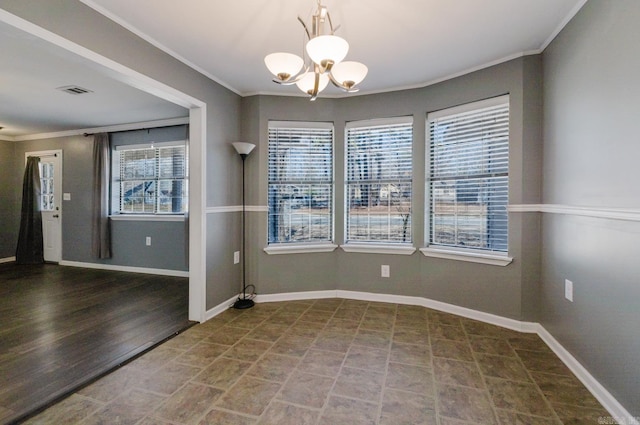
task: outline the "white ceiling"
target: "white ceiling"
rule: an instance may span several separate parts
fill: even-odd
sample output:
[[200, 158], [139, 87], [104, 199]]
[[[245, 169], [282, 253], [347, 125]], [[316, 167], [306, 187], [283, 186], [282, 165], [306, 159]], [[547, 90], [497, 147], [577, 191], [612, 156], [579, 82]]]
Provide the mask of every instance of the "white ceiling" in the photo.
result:
[[[369, 68], [369, 74], [361, 86], [361, 93], [380, 92], [421, 86], [525, 54], [541, 51], [587, 0], [395, 0], [323, 0], [331, 15], [334, 25], [342, 25], [336, 33], [351, 43], [347, 60], [363, 61]], [[271, 82], [271, 77], [262, 60], [269, 52], [284, 51], [302, 54], [303, 28], [297, 20], [298, 15], [307, 23], [316, 7], [316, 0], [244, 0], [238, 1], [206, 0], [80, 0], [241, 95], [262, 94], [298, 94], [296, 86], [282, 87]], [[333, 87], [330, 94], [336, 95], [341, 92]]]
[[[541, 52], [587, 0], [397, 0], [393, 2], [381, 0], [323, 0], [339, 29], [337, 33], [351, 43], [347, 60], [363, 61], [369, 68], [369, 74], [360, 87], [363, 94], [423, 86], [526, 54]], [[265, 94], [300, 95], [295, 86], [284, 87], [274, 84], [263, 62], [264, 56], [275, 51], [288, 51], [300, 55], [304, 39], [298, 16], [308, 21], [316, 7], [316, 0], [251, 0], [233, 1], [211, 0], [80, 0], [86, 4], [240, 95]], [[88, 61], [0, 21], [0, 57], [4, 58], [0, 71], [0, 127], [0, 138], [10, 139], [29, 134], [78, 129], [187, 116], [185, 109], [113, 80]], [[94, 91], [90, 94], [75, 96], [60, 92], [55, 88], [74, 84]], [[342, 96], [341, 92], [330, 86], [321, 96]]]
[[[0, 55], [3, 59], [0, 69], [0, 126], [4, 127], [0, 132], [0, 139], [11, 140], [21, 136], [150, 121], [189, 116], [186, 109], [124, 84], [109, 77], [96, 65], [63, 49], [0, 21]], [[77, 95], [66, 94], [56, 88], [74, 85], [93, 91], [92, 93]]]

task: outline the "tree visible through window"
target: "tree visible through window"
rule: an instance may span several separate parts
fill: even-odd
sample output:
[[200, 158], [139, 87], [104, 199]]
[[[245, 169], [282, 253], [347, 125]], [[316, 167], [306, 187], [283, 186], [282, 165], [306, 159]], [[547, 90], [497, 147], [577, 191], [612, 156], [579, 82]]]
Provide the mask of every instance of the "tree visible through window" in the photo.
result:
[[508, 95], [451, 109], [429, 114], [429, 189], [430, 245], [435, 245], [506, 252], [508, 248], [508, 219], [507, 215], [509, 172], [509, 102]]
[[113, 197], [112, 210], [121, 214], [170, 214], [185, 213], [188, 203], [188, 167], [185, 143], [178, 145], [174, 143], [164, 144], [157, 146], [138, 146], [134, 147], [122, 146], [115, 150], [113, 158], [113, 178], [112, 193]]
[[333, 236], [333, 124], [322, 123], [270, 122], [269, 126], [268, 213], [268, 244], [289, 243], [303, 243], [332, 242]]
[[357, 242], [412, 243], [411, 226], [412, 176], [412, 118], [403, 117], [398, 119], [388, 119], [348, 123], [346, 137], [347, 166], [346, 187], [347, 204], [346, 213], [346, 242]]

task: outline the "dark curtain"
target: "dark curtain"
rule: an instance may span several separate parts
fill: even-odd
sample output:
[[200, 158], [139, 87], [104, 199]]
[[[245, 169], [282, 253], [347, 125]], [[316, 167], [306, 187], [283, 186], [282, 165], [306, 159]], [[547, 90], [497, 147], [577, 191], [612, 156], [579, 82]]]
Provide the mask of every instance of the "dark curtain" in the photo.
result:
[[94, 258], [101, 259], [111, 258], [111, 233], [109, 217], [109, 195], [110, 173], [110, 152], [109, 135], [105, 133], [94, 134], [93, 161], [93, 190], [92, 213], [92, 254]]
[[39, 264], [44, 263], [43, 248], [42, 214], [41, 213], [40, 202], [41, 185], [39, 167], [40, 157], [28, 157], [27, 160], [23, 182], [23, 189], [20, 227], [17, 247], [16, 252], [16, 262], [19, 264]]

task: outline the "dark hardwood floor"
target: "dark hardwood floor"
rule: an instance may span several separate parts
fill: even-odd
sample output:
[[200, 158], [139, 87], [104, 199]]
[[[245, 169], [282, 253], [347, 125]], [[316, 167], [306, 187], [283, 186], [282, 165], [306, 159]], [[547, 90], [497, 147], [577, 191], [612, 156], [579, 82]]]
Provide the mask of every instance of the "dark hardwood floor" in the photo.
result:
[[34, 266], [0, 264], [0, 424], [13, 423], [100, 376], [192, 324], [188, 320], [188, 278], [183, 278], [68, 267], [49, 264]]

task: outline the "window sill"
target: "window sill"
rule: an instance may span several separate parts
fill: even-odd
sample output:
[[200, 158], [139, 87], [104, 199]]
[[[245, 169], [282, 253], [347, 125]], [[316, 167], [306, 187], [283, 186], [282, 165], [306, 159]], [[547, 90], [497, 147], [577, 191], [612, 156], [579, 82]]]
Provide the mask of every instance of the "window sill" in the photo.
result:
[[118, 214], [116, 215], [110, 215], [109, 218], [114, 221], [152, 221], [173, 222], [177, 222], [186, 220], [184, 215], [158, 215], [142, 214], [138, 215], [130, 214]]
[[269, 246], [263, 249], [268, 255], [289, 254], [312, 253], [329, 252], [333, 252], [338, 246], [334, 244], [325, 243], [327, 244], [278, 244]]
[[415, 247], [407, 245], [391, 244], [382, 244], [372, 243], [368, 244], [362, 243], [348, 243], [340, 246], [343, 251], [353, 253], [362, 253], [383, 254], [406, 255], [411, 255], [416, 251]]
[[424, 256], [454, 260], [501, 266], [506, 266], [512, 262], [514, 259], [505, 255], [490, 254], [486, 254], [451, 250], [435, 248], [420, 248], [420, 250]]

